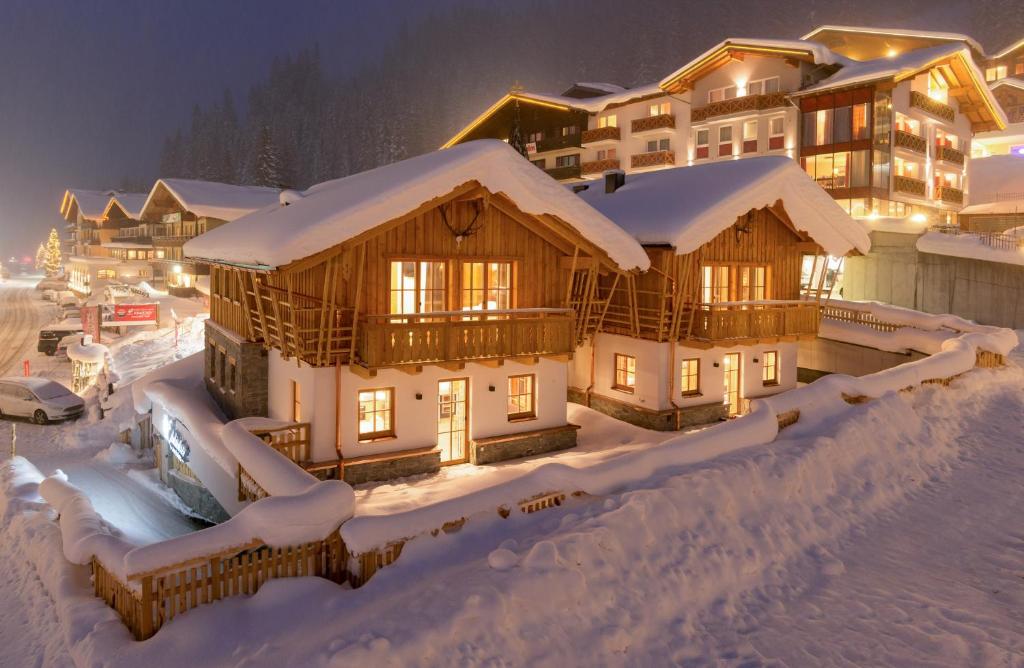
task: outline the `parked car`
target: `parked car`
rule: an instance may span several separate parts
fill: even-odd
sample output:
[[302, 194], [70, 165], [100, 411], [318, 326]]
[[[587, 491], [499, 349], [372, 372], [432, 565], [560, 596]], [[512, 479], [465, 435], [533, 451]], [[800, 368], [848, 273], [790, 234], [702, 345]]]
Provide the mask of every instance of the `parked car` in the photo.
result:
[[75, 334], [81, 334], [83, 330], [80, 319], [70, 318], [45, 327], [40, 330], [37, 346], [37, 351], [45, 354], [51, 356], [55, 355], [59, 343], [64, 337]]
[[36, 377], [8, 377], [0, 379], [0, 416], [28, 417], [37, 424], [46, 424], [53, 420], [76, 419], [82, 415], [85, 405], [83, 400], [61, 384], [48, 379]]

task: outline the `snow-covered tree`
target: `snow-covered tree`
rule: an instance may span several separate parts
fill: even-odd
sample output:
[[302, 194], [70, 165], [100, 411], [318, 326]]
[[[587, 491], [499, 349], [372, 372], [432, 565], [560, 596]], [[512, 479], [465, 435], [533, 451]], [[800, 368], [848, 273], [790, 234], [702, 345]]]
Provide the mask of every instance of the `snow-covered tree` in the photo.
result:
[[35, 258], [35, 263], [34, 265], [36, 270], [43, 269], [45, 264], [46, 252], [45, 244], [41, 242], [37, 250]]
[[273, 141], [269, 127], [263, 126], [261, 130], [259, 149], [256, 158], [253, 177], [255, 185], [283, 188], [287, 187], [284, 171], [284, 166], [278, 150]]
[[62, 258], [60, 244], [60, 240], [56, 229], [52, 228], [46, 241], [43, 265], [47, 277], [58, 275], [62, 264]]

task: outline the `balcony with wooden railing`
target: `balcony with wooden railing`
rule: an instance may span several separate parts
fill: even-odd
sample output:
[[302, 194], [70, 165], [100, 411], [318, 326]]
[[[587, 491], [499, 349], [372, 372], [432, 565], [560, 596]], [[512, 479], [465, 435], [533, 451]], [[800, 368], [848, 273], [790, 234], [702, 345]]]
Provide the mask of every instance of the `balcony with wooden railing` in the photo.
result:
[[536, 143], [538, 152], [543, 152], [568, 148], [575, 148], [581, 146], [581, 134], [578, 132], [567, 135], [558, 135], [550, 137], [545, 137]]
[[895, 175], [893, 178], [893, 191], [921, 197], [926, 197], [926, 184], [923, 180], [901, 175]]
[[893, 143], [896, 148], [900, 148], [924, 155], [927, 153], [927, 142], [923, 137], [904, 130], [895, 130]]
[[675, 129], [675, 118], [674, 114], [659, 114], [661, 115], [649, 116], [632, 120], [631, 125], [631, 132], [636, 135], [666, 129]]
[[494, 310], [477, 312], [457, 311], [401, 315], [371, 315], [360, 321], [357, 331], [357, 353], [359, 362], [370, 368], [446, 362], [459, 362], [572, 353], [575, 348], [574, 331], [574, 316], [571, 309], [537, 308], [529, 309]]
[[780, 92], [757, 95], [748, 95], [712, 103], [705, 106], [693, 109], [691, 113], [691, 123], [698, 123], [712, 118], [740, 113], [778, 108], [786, 106], [786, 94]]
[[586, 162], [581, 164], [581, 175], [599, 174], [609, 170], [619, 169], [621, 162], [617, 159], [606, 159]]
[[548, 175], [557, 180], [563, 180], [575, 178], [579, 178], [581, 175], [581, 166], [578, 164], [545, 169], [545, 171]]
[[935, 155], [936, 160], [948, 162], [959, 166], [963, 166], [965, 161], [965, 157], [964, 153], [952, 147], [943, 145], [936, 145]]
[[787, 336], [812, 336], [817, 334], [820, 317], [819, 305], [815, 302], [797, 301], [767, 301], [763, 302], [738, 302], [696, 305], [693, 310], [693, 320], [686, 337], [694, 340], [705, 341], [751, 340]]
[[252, 434], [299, 466], [303, 466], [311, 462], [310, 451], [310, 423], [290, 423], [273, 427], [260, 427], [249, 430]]
[[656, 151], [645, 153], [631, 155], [631, 167], [635, 169], [640, 168], [660, 166], [669, 166], [675, 164], [674, 151]]
[[955, 110], [949, 105], [933, 99], [927, 95], [918, 91], [911, 91], [910, 98], [910, 106], [915, 107], [931, 115], [951, 123], [955, 122]]
[[582, 146], [591, 145], [601, 143], [613, 142], [620, 140], [621, 133], [619, 127], [607, 126], [608, 127], [589, 129], [582, 133]]
[[935, 199], [952, 204], [963, 204], [963, 191], [957, 188], [943, 185], [935, 187]]
[[152, 242], [154, 246], [165, 247], [180, 247], [186, 242], [195, 237], [184, 235], [161, 235], [161, 236], [152, 236]]

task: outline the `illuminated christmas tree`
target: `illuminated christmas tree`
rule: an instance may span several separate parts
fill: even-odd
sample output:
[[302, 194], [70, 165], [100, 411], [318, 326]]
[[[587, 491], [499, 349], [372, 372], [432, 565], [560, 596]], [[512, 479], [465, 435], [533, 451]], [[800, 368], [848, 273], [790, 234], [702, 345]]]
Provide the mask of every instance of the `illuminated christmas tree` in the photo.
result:
[[47, 277], [56, 276], [60, 271], [62, 260], [59, 237], [55, 228], [51, 230], [45, 246], [43, 267]]

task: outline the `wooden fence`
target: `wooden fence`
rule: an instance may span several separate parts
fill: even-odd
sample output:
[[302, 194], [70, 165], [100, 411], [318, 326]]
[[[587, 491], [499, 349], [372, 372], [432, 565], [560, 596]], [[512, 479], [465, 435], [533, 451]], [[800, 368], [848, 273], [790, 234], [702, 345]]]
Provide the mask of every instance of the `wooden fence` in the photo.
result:
[[261, 428], [250, 430], [251, 433], [259, 438], [293, 462], [301, 466], [310, 461], [310, 423], [293, 423], [285, 426], [272, 428]]
[[865, 326], [878, 331], [887, 332], [893, 332], [904, 326], [902, 325], [884, 322], [879, 320], [870, 312], [837, 306], [823, 303], [821, 307], [821, 312], [822, 318], [841, 322], [845, 322]]

